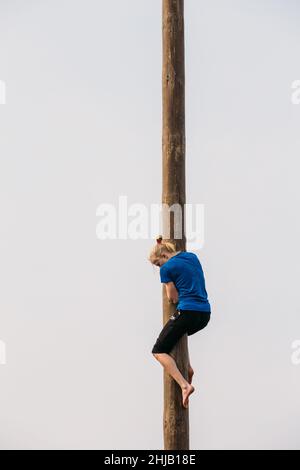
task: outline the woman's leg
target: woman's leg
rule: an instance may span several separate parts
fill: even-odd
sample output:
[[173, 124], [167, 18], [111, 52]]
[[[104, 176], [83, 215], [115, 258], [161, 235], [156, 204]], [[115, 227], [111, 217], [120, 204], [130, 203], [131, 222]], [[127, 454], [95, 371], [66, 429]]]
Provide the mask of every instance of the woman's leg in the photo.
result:
[[190, 384], [192, 383], [193, 375], [194, 375], [194, 371], [191, 365], [189, 351], [189, 347], [188, 349], [188, 380]]
[[185, 379], [180, 372], [177, 366], [175, 361], [169, 354], [165, 353], [153, 353], [154, 357], [161, 363], [167, 373], [172, 376], [174, 380], [178, 383], [182, 390], [183, 405], [186, 409], [188, 406], [188, 399], [191, 394], [195, 390], [193, 386], [188, 382]]
[[[187, 314], [188, 321], [189, 319], [188, 337], [197, 332], [205, 328], [207, 325], [210, 319], [210, 313], [205, 312], [191, 311]], [[189, 383], [192, 383], [193, 375], [194, 375], [194, 371], [191, 365], [189, 353], [189, 350], [188, 352], [188, 373]]]

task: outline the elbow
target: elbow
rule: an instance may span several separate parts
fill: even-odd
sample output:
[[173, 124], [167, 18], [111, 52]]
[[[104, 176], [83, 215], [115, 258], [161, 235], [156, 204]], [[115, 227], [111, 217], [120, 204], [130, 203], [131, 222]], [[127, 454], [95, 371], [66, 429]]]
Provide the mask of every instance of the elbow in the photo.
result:
[[173, 283], [170, 283], [166, 285], [166, 294], [169, 301], [169, 302], [176, 303], [178, 302], [178, 292]]

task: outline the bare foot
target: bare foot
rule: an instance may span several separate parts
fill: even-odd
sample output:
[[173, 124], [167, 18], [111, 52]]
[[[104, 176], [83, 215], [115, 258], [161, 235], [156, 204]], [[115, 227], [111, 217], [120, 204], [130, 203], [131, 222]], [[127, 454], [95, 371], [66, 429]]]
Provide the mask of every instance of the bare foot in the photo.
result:
[[188, 408], [189, 402], [189, 397], [195, 390], [195, 389], [192, 384], [188, 384], [188, 385], [182, 388], [183, 408]]
[[192, 381], [192, 380], [194, 373], [194, 371], [192, 367], [190, 365], [188, 368], [188, 381], [191, 385]]

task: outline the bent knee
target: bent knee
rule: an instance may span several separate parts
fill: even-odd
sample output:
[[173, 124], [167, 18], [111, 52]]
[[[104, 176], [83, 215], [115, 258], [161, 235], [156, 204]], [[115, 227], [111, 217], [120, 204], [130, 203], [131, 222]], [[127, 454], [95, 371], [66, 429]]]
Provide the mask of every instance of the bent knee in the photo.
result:
[[153, 353], [152, 354], [156, 360], [159, 360], [161, 356], [162, 356], [166, 353], [155, 353], [157, 352]]
[[165, 352], [160, 352], [158, 353], [152, 353], [152, 354], [155, 358], [156, 359], [158, 360], [162, 358], [162, 356], [170, 355], [169, 353]]

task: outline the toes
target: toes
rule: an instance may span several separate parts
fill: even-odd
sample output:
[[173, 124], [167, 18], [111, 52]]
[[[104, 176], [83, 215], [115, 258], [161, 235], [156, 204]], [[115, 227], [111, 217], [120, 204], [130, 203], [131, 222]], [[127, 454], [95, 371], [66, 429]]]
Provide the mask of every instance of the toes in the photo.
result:
[[188, 408], [189, 402], [189, 398], [190, 392], [186, 392], [183, 396], [183, 402], [182, 400], [183, 406], [184, 408]]
[[188, 408], [189, 404], [189, 397], [195, 390], [195, 389], [192, 385], [191, 388], [187, 391], [185, 395], [183, 395], [183, 404], [184, 408]]

